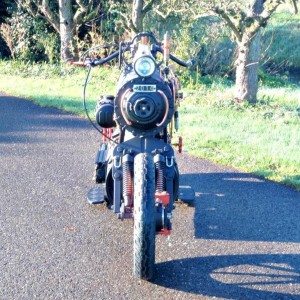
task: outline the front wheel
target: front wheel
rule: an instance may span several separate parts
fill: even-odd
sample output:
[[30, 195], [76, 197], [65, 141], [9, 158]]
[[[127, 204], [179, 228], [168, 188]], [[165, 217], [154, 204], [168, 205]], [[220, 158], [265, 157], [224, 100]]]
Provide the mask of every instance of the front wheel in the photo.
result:
[[152, 155], [146, 153], [137, 154], [134, 160], [134, 265], [133, 270], [135, 276], [141, 279], [150, 280], [153, 276], [155, 260], [155, 168]]

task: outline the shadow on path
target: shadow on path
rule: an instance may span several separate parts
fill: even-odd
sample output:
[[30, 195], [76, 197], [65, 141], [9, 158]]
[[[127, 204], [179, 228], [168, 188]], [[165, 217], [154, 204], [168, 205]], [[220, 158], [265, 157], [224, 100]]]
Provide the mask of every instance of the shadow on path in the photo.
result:
[[[156, 276], [154, 283], [161, 286], [195, 294], [199, 294], [214, 297], [221, 297], [227, 299], [300, 299], [300, 255], [230, 255], [226, 256], [219, 256], [199, 257], [182, 259], [160, 263], [156, 265]], [[281, 289], [280, 293], [275, 291], [279, 285]]]
[[192, 185], [196, 193], [194, 223], [196, 238], [242, 241], [295, 242], [300, 243], [300, 193], [290, 188], [268, 181], [257, 178], [250, 174], [238, 173], [227, 173], [213, 173], [183, 174], [181, 178], [181, 184], [188, 184]]
[[90, 124], [85, 119], [78, 118], [73, 115], [54, 108], [49, 108], [41, 107], [29, 101], [28, 101], [14, 97], [2, 96], [0, 94], [0, 143], [14, 143], [39, 142], [31, 134], [30, 138], [28, 133], [33, 131], [37, 132], [51, 130], [72, 129], [82, 130], [91, 128]]

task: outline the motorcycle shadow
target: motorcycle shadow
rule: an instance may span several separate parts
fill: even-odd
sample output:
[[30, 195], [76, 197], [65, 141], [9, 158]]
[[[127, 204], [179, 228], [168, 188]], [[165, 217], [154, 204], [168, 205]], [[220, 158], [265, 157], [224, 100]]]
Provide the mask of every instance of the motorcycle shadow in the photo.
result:
[[153, 283], [164, 287], [186, 292], [193, 294], [200, 294], [204, 296], [219, 297], [226, 299], [299, 299], [300, 271], [300, 255], [292, 254], [285, 255], [281, 254], [267, 255], [269, 254], [260, 254], [256, 255], [230, 255], [218, 256], [198, 257], [182, 259], [164, 262], [156, 264], [156, 276]]
[[[180, 184], [192, 186], [196, 194], [194, 205], [194, 235], [196, 239], [220, 241], [220, 252], [225, 241], [243, 241], [246, 249], [249, 242], [268, 242], [278, 242], [300, 243], [300, 209], [299, 192], [287, 187], [257, 177], [251, 174], [229, 172], [225, 172], [186, 174], [181, 175]], [[154, 283], [158, 285], [189, 293], [228, 299], [299, 299], [300, 281], [300, 254], [276, 254], [216, 255], [209, 256], [209, 248], [207, 256], [180, 259], [163, 262], [156, 265], [156, 275]], [[293, 244], [291, 248], [293, 252], [297, 246]], [[238, 254], [241, 249], [236, 249]]]

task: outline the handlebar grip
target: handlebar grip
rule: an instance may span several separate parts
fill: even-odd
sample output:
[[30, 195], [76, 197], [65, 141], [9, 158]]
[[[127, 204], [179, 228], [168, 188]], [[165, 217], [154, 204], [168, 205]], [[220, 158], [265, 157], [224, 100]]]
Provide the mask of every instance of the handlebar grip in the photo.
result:
[[189, 62], [185, 62], [176, 57], [172, 54], [169, 55], [169, 56], [171, 60], [184, 67], [188, 67], [186, 68], [190, 67], [190, 63]]
[[116, 51], [110, 55], [102, 59], [97, 59], [93, 61], [92, 61], [91, 65], [94, 66], [96, 66], [104, 64], [119, 56], [119, 51], [120, 50]]

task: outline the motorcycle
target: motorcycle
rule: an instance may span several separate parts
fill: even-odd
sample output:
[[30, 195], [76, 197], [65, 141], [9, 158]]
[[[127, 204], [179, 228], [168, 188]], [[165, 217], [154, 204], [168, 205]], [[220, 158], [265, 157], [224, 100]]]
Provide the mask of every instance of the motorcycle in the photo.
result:
[[[182, 96], [178, 79], [169, 66], [170, 59], [182, 67], [191, 67], [191, 61], [185, 62], [170, 53], [170, 42], [166, 33], [163, 42], [158, 42], [152, 33], [145, 32], [137, 34], [130, 42], [121, 42], [117, 51], [104, 58], [96, 59], [88, 59], [83, 62], [91, 68], [102, 65], [118, 58], [123, 70], [118, 81], [115, 96], [107, 95], [101, 97], [96, 107], [96, 128], [102, 133], [102, 140], [96, 157], [95, 182], [104, 186], [104, 196], [99, 188], [92, 188], [87, 195], [90, 203], [106, 202], [108, 207], [121, 219], [134, 218], [133, 274], [140, 279], [149, 280], [153, 277], [155, 262], [155, 237], [157, 233], [167, 236], [171, 233], [172, 225], [171, 221], [174, 204], [178, 199], [191, 204], [194, 198], [194, 191], [189, 187], [179, 187], [179, 173], [174, 150], [172, 146], [173, 133], [178, 130], [178, 109]], [[181, 154], [182, 148], [182, 137], [175, 145]]]

